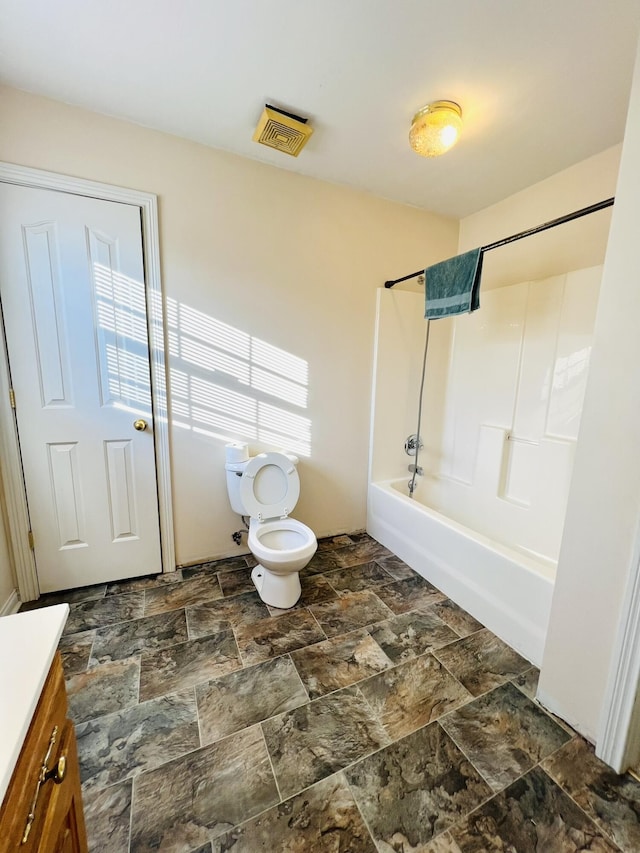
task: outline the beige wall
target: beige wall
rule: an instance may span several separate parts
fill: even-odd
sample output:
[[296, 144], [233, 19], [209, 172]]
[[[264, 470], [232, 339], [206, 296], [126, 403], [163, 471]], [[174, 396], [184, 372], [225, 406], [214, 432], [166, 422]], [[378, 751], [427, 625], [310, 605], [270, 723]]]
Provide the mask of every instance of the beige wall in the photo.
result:
[[[385, 280], [455, 254], [459, 223], [342, 187], [323, 183], [124, 122], [10, 89], [0, 89], [0, 160], [156, 193], [159, 197], [163, 283], [167, 297], [309, 362], [309, 407], [298, 412], [311, 420], [311, 455], [300, 463], [302, 494], [294, 515], [321, 535], [364, 527], [375, 290]], [[171, 432], [177, 558], [180, 563], [235, 552], [229, 535], [241, 525], [228, 506], [223, 465], [223, 439], [193, 432], [193, 422]], [[252, 441], [252, 450], [265, 449]]]
[[[587, 159], [492, 206], [461, 220], [458, 251], [463, 252], [523, 231], [615, 195], [621, 148], [619, 144]], [[611, 212], [610, 208], [488, 252], [484, 257], [482, 289], [549, 277], [601, 264], [605, 256]]]
[[597, 735], [614, 644], [619, 626], [621, 602], [629, 574], [637, 563], [640, 516], [640, 455], [637, 448], [640, 431], [640, 383], [637, 378], [640, 361], [640, 337], [637, 326], [640, 315], [640, 255], [638, 251], [640, 212], [640, 52], [635, 72], [608, 249], [604, 267], [592, 358], [561, 552], [558, 575], [540, 685], [540, 697], [593, 740]]

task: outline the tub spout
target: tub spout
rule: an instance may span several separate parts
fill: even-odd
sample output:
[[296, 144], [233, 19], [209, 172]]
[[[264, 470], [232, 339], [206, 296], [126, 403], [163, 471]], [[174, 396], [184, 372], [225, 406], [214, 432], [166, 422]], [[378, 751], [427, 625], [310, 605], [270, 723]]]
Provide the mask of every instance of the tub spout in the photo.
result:
[[413, 464], [409, 464], [411, 465], [408, 465], [408, 470], [410, 473], [414, 473], [418, 475], [423, 475], [423, 469], [421, 466], [417, 466]]

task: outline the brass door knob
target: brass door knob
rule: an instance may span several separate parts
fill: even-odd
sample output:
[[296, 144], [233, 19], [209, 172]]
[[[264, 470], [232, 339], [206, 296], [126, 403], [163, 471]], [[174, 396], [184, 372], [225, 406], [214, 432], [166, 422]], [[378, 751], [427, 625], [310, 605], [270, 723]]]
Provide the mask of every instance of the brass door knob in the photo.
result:
[[133, 424], [134, 428], [138, 431], [142, 431], [146, 430], [148, 425], [146, 421], [142, 419], [137, 419]]

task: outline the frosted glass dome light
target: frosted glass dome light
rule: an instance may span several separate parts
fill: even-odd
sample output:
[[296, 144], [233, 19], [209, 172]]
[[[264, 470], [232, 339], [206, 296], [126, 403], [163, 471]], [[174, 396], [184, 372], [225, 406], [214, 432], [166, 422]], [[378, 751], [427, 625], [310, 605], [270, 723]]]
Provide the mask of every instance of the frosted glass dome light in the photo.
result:
[[422, 156], [429, 157], [435, 157], [443, 154], [456, 144], [462, 129], [462, 112], [460, 107], [457, 103], [450, 101], [436, 101], [425, 106], [418, 111], [413, 118], [409, 138], [412, 149]]

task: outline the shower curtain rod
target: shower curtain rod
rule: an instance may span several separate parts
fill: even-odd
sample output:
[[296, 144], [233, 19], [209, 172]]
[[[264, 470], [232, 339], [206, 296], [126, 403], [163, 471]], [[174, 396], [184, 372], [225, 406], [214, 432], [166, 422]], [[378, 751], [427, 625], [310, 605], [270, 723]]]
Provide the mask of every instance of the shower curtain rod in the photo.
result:
[[[480, 250], [483, 255], [485, 252], [533, 235], [554, 227], [571, 221], [614, 205], [615, 196], [558, 218], [487, 245], [483, 246]], [[389, 280], [384, 283], [385, 288], [391, 288], [397, 284], [424, 274], [424, 269], [394, 280]]]

